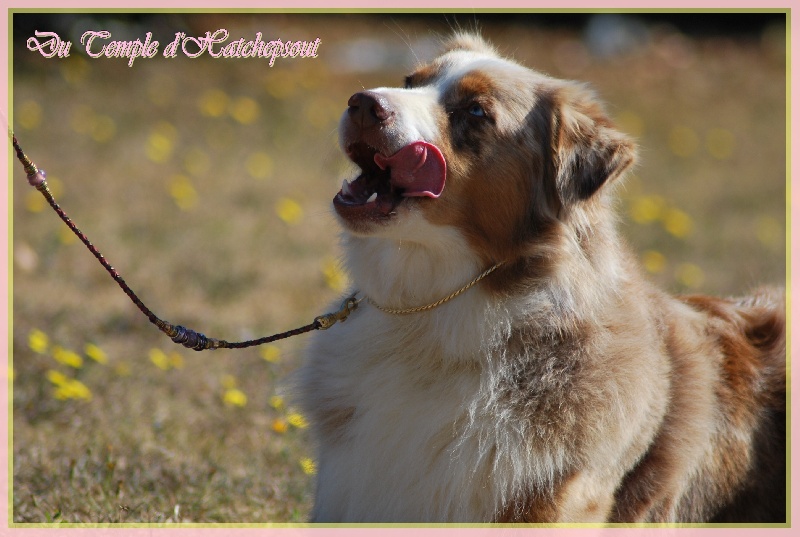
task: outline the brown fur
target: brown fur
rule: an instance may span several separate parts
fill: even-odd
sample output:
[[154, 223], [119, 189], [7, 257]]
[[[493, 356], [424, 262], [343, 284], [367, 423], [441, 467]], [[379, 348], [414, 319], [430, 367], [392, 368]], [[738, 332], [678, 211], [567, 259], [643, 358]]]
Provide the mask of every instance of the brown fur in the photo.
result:
[[[785, 520], [785, 338], [784, 303], [780, 291], [768, 291], [744, 304], [707, 297], [688, 297], [677, 302], [641, 284], [646, 292], [623, 293], [618, 308], [629, 308], [635, 300], [648, 309], [648, 316], [658, 328], [652, 340], [633, 341], [632, 346], [662, 348], [669, 365], [668, 406], [654, 436], [618, 486], [612, 484], [613, 497], [588, 499], [577, 519], [668, 522], [714, 520], [760, 522]], [[466, 129], [451, 126], [454, 161], [469, 169], [456, 168], [451, 206], [430, 208], [431, 221], [460, 227], [486, 262], [514, 259], [486, 284], [498, 294], [569, 269], [570, 260], [561, 254], [565, 233], [574, 233], [587, 258], [603, 266], [603, 252], [619, 253], [621, 246], [605, 224], [613, 220], [601, 188], [617, 179], [635, 160], [635, 146], [615, 129], [595, 98], [584, 87], [542, 80], [525, 116], [512, 119], [531, 128], [504, 132], [496, 124], [460, 139]], [[528, 497], [515, 500], [498, 513], [496, 521], [563, 521], [570, 501], [569, 484], [580, 478], [575, 474], [548, 494], [531, 490]], [[469, 72], [458, 83], [448, 96], [455, 103], [476, 99], [499, 118], [506, 82], [485, 72]], [[569, 330], [551, 350], [561, 357], [562, 367], [586, 367], [586, 363], [564, 364], [570, 346], [591, 347], [591, 327], [568, 323]], [[619, 332], [644, 332], [641, 320], [600, 313], [607, 324], [618, 324]], [[485, 45], [461, 38], [452, 42], [452, 49], [485, 50]], [[552, 394], [554, 409], [536, 409], [546, 415], [557, 415], [566, 395]], [[506, 187], [484, 180], [485, 176], [508, 183]], [[430, 80], [432, 68], [424, 68], [428, 74], [415, 77]], [[584, 217], [572, 221], [573, 212]], [[541, 179], [531, 183], [531, 173]]]

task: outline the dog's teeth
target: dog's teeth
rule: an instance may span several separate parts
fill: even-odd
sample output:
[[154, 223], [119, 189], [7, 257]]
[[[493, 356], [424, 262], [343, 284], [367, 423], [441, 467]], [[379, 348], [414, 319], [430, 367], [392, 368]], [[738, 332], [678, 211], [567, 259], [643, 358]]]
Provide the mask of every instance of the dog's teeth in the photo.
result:
[[377, 192], [375, 192], [367, 199], [366, 203], [370, 203], [375, 201], [377, 198]]
[[352, 196], [352, 192], [350, 188], [350, 184], [346, 181], [348, 180], [343, 180], [342, 186], [341, 189], [342, 194], [346, 195], [347, 196]]

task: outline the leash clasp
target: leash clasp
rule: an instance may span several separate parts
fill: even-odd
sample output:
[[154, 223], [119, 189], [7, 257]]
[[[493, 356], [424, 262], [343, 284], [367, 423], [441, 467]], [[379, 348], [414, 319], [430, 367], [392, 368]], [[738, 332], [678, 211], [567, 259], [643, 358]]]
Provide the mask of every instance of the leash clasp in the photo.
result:
[[319, 329], [326, 330], [338, 322], [344, 322], [351, 313], [356, 310], [361, 300], [356, 298], [355, 294], [343, 302], [339, 310], [335, 312], [322, 315], [315, 318], [315, 322], [319, 327]]

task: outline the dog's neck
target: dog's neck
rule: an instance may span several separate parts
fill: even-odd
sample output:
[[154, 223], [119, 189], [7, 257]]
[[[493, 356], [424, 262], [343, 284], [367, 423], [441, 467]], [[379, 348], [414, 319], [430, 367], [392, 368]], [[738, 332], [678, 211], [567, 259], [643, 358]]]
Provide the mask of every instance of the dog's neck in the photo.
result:
[[[425, 241], [396, 240], [387, 238], [346, 236], [343, 241], [346, 254], [346, 262], [355, 290], [383, 307], [403, 309], [423, 306], [442, 299], [465, 285], [486, 269], [458, 232], [437, 230]], [[415, 339], [426, 348], [433, 349], [437, 358], [434, 365], [481, 361], [483, 347], [491, 340], [490, 332], [498, 327], [498, 323], [490, 322], [496, 315], [495, 301], [477, 284], [455, 299], [428, 311], [404, 315], [388, 314], [373, 308], [366, 309], [366, 313], [386, 330]]]
[[[442, 299], [460, 288], [488, 268], [457, 229], [443, 227], [416, 240], [400, 239], [377, 236], [367, 237], [345, 234], [343, 243], [346, 254], [345, 261], [355, 289], [381, 306], [400, 309], [422, 306]], [[511, 323], [524, 317], [528, 323], [547, 325], [553, 322], [553, 312], [568, 323], [597, 322], [609, 300], [613, 300], [610, 289], [615, 289], [630, 267], [618, 261], [625, 253], [621, 249], [586, 251], [572, 233], [567, 233], [559, 251], [559, 259], [551, 260], [564, 266], [554, 270], [546, 280], [535, 278], [519, 284], [526, 290], [518, 296], [488, 294], [478, 286], [466, 293], [473, 305], [473, 315], [498, 314]], [[615, 235], [613, 223], [595, 228], [595, 233]], [[560, 332], [570, 327], [550, 326], [549, 328]], [[457, 301], [448, 305], [457, 308]]]
[[398, 308], [416, 307], [438, 300], [458, 289], [485, 269], [456, 230], [447, 230], [430, 237], [424, 242], [373, 237], [362, 237], [347, 235], [344, 239], [347, 267], [357, 289], [377, 303], [387, 307]]

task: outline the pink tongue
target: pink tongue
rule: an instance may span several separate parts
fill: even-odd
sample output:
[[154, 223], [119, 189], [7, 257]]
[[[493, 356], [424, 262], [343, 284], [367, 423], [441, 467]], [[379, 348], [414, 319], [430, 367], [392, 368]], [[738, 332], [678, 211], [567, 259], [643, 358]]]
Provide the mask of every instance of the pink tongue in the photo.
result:
[[385, 157], [379, 153], [374, 156], [375, 163], [382, 169], [391, 168], [391, 184], [396, 187], [404, 189], [403, 196], [410, 197], [412, 196], [438, 198], [444, 189], [446, 176], [446, 165], [443, 155], [435, 145], [420, 141], [409, 144], [390, 157]]

